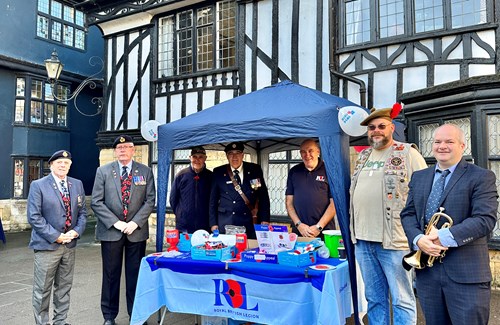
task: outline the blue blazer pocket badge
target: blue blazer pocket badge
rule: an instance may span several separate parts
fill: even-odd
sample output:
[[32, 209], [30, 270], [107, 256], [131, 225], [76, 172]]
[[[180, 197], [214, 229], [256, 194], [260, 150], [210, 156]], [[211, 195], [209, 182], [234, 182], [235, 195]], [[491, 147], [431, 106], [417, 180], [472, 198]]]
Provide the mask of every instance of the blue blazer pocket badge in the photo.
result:
[[138, 186], [142, 186], [146, 185], [146, 180], [144, 176], [140, 176], [141, 175], [137, 176], [133, 176], [133, 179], [134, 185]]

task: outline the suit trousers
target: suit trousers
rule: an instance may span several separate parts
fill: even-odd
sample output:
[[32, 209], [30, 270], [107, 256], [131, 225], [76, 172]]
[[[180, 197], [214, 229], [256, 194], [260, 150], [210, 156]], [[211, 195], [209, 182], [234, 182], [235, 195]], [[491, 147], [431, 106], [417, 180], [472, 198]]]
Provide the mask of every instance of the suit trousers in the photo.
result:
[[34, 250], [34, 268], [33, 291], [32, 301], [35, 320], [36, 325], [49, 324], [49, 313], [50, 295], [53, 287], [53, 302], [54, 308], [53, 325], [64, 325], [70, 306], [70, 292], [73, 281], [75, 258], [75, 248], [67, 248], [66, 245], [61, 245], [56, 251], [42, 250]]
[[[416, 270], [416, 283], [417, 295], [423, 311], [427, 325], [445, 325], [449, 324], [458, 325], [467, 325], [471, 324], [480, 325], [484, 325], [488, 324], [491, 294], [491, 289], [490, 282], [480, 283], [458, 283], [453, 281], [447, 274], [444, 265], [436, 261], [433, 267], [420, 270]], [[470, 272], [475, 272], [472, 268]]]
[[146, 245], [146, 241], [134, 242], [129, 241], [127, 236], [123, 235], [121, 239], [117, 241], [101, 241], [101, 247], [103, 274], [101, 298], [101, 308], [104, 319], [115, 319], [119, 311], [119, 301], [121, 276], [123, 261], [123, 257], [125, 254], [126, 302], [127, 300], [127, 311], [130, 317], [132, 312], [138, 276], [141, 260], [145, 255]]

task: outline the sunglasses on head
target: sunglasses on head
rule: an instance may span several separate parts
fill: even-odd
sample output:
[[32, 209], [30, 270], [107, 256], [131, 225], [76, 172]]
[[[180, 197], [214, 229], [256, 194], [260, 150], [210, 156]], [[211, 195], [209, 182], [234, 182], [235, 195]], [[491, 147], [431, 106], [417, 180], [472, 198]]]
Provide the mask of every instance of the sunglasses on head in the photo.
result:
[[385, 124], [373, 125], [371, 124], [367, 126], [367, 129], [371, 131], [373, 131], [377, 129], [377, 128], [381, 130], [385, 130], [386, 128], [389, 124]]

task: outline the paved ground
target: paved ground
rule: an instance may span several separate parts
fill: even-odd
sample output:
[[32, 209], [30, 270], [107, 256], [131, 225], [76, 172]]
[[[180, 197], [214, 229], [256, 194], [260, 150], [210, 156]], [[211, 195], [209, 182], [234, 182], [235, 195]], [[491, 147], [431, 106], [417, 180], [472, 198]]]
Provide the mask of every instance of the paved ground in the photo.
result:
[[[0, 243], [0, 325], [26, 325], [33, 324], [31, 298], [33, 271], [33, 253], [27, 246], [29, 239], [30, 232], [7, 234], [7, 244]], [[71, 306], [68, 321], [75, 325], [99, 325], [103, 323], [100, 304], [101, 266], [100, 245], [94, 241], [94, 234], [93, 230], [95, 222], [90, 221], [87, 229], [77, 247], [77, 260], [75, 268], [74, 284], [71, 293]], [[168, 313], [164, 324], [175, 325], [195, 325], [195, 316], [186, 314]], [[494, 291], [493, 295], [490, 321], [492, 325], [500, 324], [500, 292]], [[118, 325], [128, 324], [124, 295], [122, 295], [120, 313], [116, 320]], [[148, 321], [150, 325], [158, 323], [157, 315], [152, 315]], [[419, 325], [425, 324], [419, 311]], [[355, 324], [351, 318], [347, 324]], [[122, 280], [122, 292], [124, 292], [124, 284]]]

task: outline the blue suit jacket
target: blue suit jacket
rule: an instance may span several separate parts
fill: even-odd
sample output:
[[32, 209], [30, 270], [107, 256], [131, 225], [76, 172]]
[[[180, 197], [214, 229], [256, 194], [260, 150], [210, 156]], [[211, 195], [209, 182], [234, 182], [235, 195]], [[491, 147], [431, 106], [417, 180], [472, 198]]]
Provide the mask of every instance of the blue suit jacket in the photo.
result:
[[[444, 212], [453, 219], [453, 225], [450, 230], [459, 247], [450, 247], [442, 261], [447, 274], [454, 281], [461, 283], [478, 283], [491, 281], [490, 261], [487, 244], [497, 220], [498, 196], [496, 188], [496, 178], [493, 172], [468, 163], [462, 159], [457, 166], [444, 190], [440, 206], [445, 208]], [[411, 248], [416, 236], [424, 233], [425, 211], [427, 200], [431, 190], [434, 177], [434, 166], [414, 173], [409, 185], [410, 189], [406, 206], [401, 213], [401, 220]], [[427, 267], [422, 270], [417, 270], [417, 275], [421, 272], [428, 272], [433, 269]], [[445, 220], [440, 220], [439, 229]]]
[[[27, 213], [28, 221], [32, 227], [31, 239], [29, 245], [30, 248], [38, 250], [56, 250], [61, 244], [56, 243], [57, 238], [64, 232], [66, 217], [65, 209], [61, 194], [57, 186], [56, 181], [53, 176], [50, 174], [40, 179], [33, 181], [29, 191]], [[81, 235], [85, 229], [87, 215], [85, 201], [85, 194], [82, 182], [76, 178], [67, 177], [71, 202], [72, 222], [69, 230], [74, 230]], [[65, 245], [70, 248], [76, 246], [76, 239]]]
[[[209, 215], [210, 221], [210, 226], [218, 225], [221, 233], [225, 232], [224, 225], [232, 225], [245, 226], [249, 238], [255, 238], [255, 234], [251, 212], [238, 192], [236, 191], [227, 171], [228, 164], [215, 168], [213, 172], [213, 178], [211, 190]], [[269, 222], [270, 218], [270, 204], [267, 186], [264, 180], [262, 170], [259, 165], [251, 163], [243, 162], [243, 182], [241, 188], [253, 206], [258, 201], [257, 223], [264, 221]], [[250, 181], [259, 179], [260, 187], [253, 189]]]

